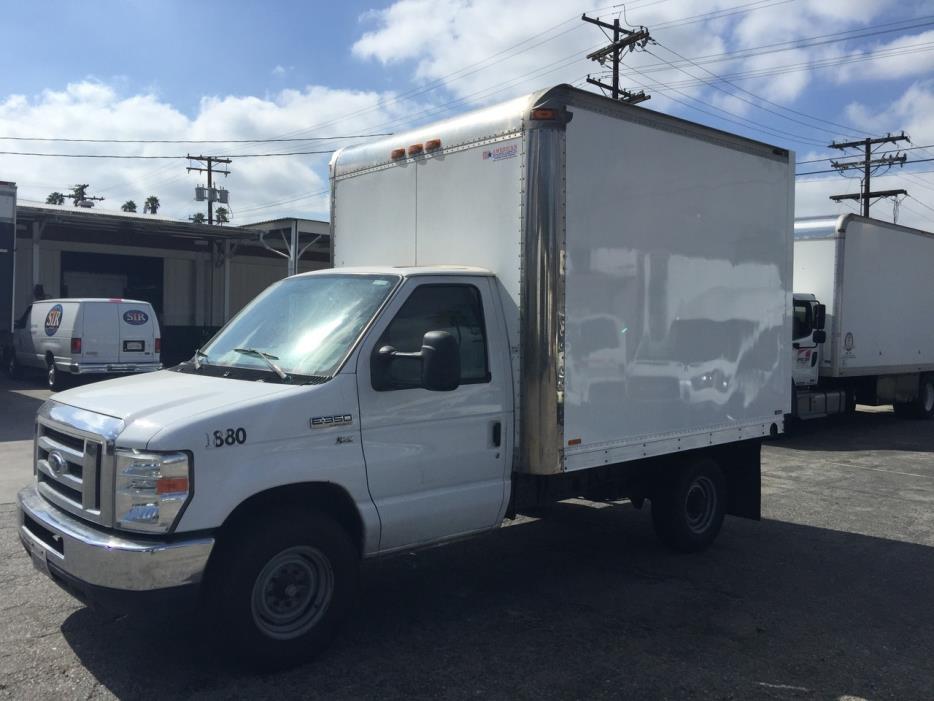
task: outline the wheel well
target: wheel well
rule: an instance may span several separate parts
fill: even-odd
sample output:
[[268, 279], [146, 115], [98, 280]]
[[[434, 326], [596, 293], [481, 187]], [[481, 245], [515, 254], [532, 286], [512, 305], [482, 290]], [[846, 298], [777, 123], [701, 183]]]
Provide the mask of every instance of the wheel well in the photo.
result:
[[363, 553], [364, 539], [364, 531], [362, 519], [351, 496], [344, 488], [329, 482], [319, 482], [284, 485], [261, 492], [250, 497], [234, 509], [221, 527], [220, 536], [238, 526], [273, 510], [291, 507], [316, 511], [326, 514], [332, 518], [347, 531], [359, 553]]

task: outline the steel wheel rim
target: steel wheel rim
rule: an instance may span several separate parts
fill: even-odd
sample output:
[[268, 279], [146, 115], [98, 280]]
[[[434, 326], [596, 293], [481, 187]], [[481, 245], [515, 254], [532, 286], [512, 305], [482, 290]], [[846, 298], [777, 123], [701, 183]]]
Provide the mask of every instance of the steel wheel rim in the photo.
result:
[[48, 383], [50, 387], [54, 387], [56, 379], [56, 369], [54, 364], [50, 364], [48, 371]]
[[321, 620], [333, 597], [335, 579], [329, 559], [318, 549], [305, 545], [299, 545], [283, 550], [268, 561], [255, 580], [251, 597], [251, 610], [254, 622], [263, 634], [269, 637], [283, 640], [296, 638], [308, 632]]
[[926, 413], [930, 413], [934, 412], [934, 383], [928, 381], [923, 384], [923, 409]]
[[700, 476], [695, 478], [689, 487], [685, 499], [685, 511], [688, 528], [695, 534], [703, 534], [712, 525], [717, 507], [717, 495], [715, 486], [712, 480], [706, 476]]

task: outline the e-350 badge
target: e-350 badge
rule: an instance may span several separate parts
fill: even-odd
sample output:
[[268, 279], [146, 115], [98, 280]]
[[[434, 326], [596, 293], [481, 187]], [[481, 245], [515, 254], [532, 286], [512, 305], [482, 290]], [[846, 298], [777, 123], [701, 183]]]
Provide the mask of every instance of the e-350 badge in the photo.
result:
[[322, 428], [334, 426], [344, 426], [352, 424], [352, 415], [345, 414], [341, 415], [313, 417], [309, 420], [309, 428]]

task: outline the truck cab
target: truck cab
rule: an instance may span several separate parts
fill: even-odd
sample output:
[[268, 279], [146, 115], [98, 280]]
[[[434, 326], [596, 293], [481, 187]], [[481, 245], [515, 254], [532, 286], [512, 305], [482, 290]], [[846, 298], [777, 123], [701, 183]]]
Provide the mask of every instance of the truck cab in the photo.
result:
[[813, 294], [794, 293], [792, 322], [793, 336], [792, 348], [793, 356], [792, 371], [794, 386], [799, 387], [817, 386], [819, 380], [821, 349], [827, 338], [824, 330], [825, 309]]

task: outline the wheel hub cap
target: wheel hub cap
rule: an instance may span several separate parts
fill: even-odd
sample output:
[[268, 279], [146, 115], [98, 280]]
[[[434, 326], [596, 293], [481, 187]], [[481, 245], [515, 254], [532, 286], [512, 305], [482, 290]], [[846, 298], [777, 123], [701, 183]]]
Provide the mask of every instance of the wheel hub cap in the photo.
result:
[[255, 580], [251, 600], [252, 617], [257, 627], [267, 636], [279, 639], [289, 639], [301, 636], [317, 624], [323, 616], [333, 596], [334, 588], [334, 575], [329, 560], [321, 551], [310, 546], [294, 546], [279, 553], [269, 560]]
[[694, 532], [700, 534], [707, 530], [713, 521], [717, 506], [717, 497], [715, 487], [711, 479], [705, 476], [699, 476], [691, 484], [686, 495], [685, 504], [688, 527]]

